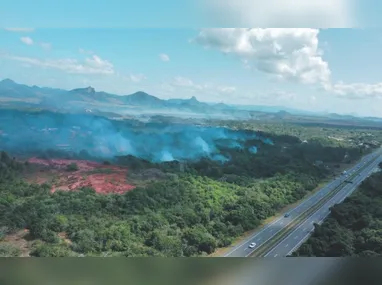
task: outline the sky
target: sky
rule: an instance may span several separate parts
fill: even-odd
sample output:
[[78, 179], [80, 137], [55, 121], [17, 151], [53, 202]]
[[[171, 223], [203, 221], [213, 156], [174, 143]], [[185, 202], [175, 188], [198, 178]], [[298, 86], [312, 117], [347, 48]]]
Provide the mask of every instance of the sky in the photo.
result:
[[[21, 10], [18, 1], [6, 2], [0, 13], [0, 79], [9, 78], [24, 84], [69, 89], [91, 86], [97, 90], [124, 96], [141, 90], [163, 99], [195, 97], [201, 101], [251, 105], [276, 105], [312, 111], [382, 117], [382, 56], [382, 29], [367, 27], [378, 24], [372, 21], [377, 14], [371, 12], [367, 23], [364, 19], [365, 8], [343, 0], [314, 1], [289, 0], [300, 5], [300, 9], [286, 7], [281, 0], [257, 1], [238, 0], [170, 1], [152, 1], [150, 8], [143, 11], [145, 0], [139, 2], [110, 0], [107, 7], [97, 2], [79, 1], [70, 4], [71, 0], [50, 2], [39, 0], [32, 3], [24, 3]], [[259, 28], [227, 28], [234, 26], [263, 27]], [[374, 12], [381, 2], [374, 2]], [[259, 13], [259, 6], [269, 17]]]

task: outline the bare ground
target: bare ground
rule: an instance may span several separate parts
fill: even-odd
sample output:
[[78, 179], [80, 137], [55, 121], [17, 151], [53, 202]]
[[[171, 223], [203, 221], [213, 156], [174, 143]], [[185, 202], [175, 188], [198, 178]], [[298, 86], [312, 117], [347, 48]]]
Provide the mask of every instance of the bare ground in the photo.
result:
[[[27, 160], [32, 164], [37, 166], [36, 171], [27, 177], [28, 181], [40, 184], [43, 183], [48, 183], [52, 185], [52, 192], [59, 190], [69, 191], [78, 189], [84, 187], [91, 187], [98, 193], [102, 194], [115, 193], [121, 194], [130, 191], [136, 187], [127, 182], [127, 168], [111, 165], [104, 165], [96, 162], [81, 160], [73, 160], [55, 159], [49, 160], [34, 158]], [[76, 164], [79, 169], [75, 171], [68, 171], [67, 168], [69, 164]]]

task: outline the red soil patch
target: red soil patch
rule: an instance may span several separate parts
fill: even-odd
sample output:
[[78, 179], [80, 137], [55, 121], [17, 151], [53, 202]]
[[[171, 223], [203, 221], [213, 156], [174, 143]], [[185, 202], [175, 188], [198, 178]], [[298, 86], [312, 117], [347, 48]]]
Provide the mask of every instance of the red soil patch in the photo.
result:
[[[32, 158], [28, 160], [31, 164], [45, 165], [52, 177], [57, 176], [57, 180], [52, 187], [52, 192], [59, 190], [65, 190], [69, 191], [78, 189], [84, 187], [92, 187], [96, 192], [101, 194], [116, 193], [122, 194], [135, 188], [135, 186], [128, 184], [126, 180], [127, 169], [121, 167], [110, 165], [106, 165], [91, 161], [77, 160], [69, 160], [57, 159], [47, 160], [35, 158]], [[66, 171], [66, 166], [75, 163], [78, 167], [77, 171], [70, 172]], [[43, 183], [47, 181], [47, 179], [42, 177], [37, 177], [36, 182], [39, 183]]]

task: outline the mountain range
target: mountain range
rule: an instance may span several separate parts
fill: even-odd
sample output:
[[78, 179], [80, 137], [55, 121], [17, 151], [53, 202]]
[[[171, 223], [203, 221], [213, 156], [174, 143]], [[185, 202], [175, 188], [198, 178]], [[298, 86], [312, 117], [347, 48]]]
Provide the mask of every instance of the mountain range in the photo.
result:
[[83, 108], [86, 106], [87, 109], [96, 108], [133, 108], [137, 109], [142, 108], [152, 110], [169, 110], [174, 109], [182, 111], [197, 112], [215, 111], [234, 108], [224, 104], [211, 104], [200, 102], [194, 97], [187, 99], [175, 99], [163, 100], [139, 90], [135, 94], [121, 96], [104, 92], [98, 92], [92, 87], [74, 89], [70, 91], [66, 90], [25, 85], [16, 83], [10, 79], [5, 79], [0, 82], [0, 97], [3, 104], [19, 105], [22, 104], [36, 105], [46, 107], [64, 109]]
[[[128, 95], [117, 95], [95, 90], [93, 87], [79, 88], [70, 90], [33, 86], [29, 86], [17, 83], [10, 79], [5, 79], [0, 82], [0, 105], [11, 107], [32, 107], [53, 109], [65, 111], [86, 111], [99, 110], [103, 112], [112, 112], [118, 114], [140, 114], [160, 112], [165, 113], [190, 113], [203, 115], [203, 116], [215, 114], [226, 116], [232, 116], [236, 118], [246, 118], [253, 117], [254, 113], [273, 114], [272, 117], [277, 117], [283, 119], [289, 115], [304, 116], [316, 116], [337, 119], [353, 120], [358, 118], [352, 115], [322, 114], [306, 111], [293, 109], [280, 106], [271, 106], [249, 105], [245, 106], [239, 105], [231, 105], [220, 103], [207, 103], [198, 101], [195, 96], [188, 99], [172, 99], [164, 100], [141, 91]], [[367, 120], [381, 121], [381, 118], [373, 118], [371, 117]]]

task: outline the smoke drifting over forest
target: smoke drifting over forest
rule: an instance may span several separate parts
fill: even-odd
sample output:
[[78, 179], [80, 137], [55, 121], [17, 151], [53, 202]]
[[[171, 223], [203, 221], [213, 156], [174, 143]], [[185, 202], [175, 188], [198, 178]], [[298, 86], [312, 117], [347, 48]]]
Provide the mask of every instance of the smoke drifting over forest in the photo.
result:
[[203, 157], [207, 157], [213, 160], [224, 162], [229, 160], [229, 150], [233, 149], [245, 151], [255, 154], [258, 148], [257, 143], [274, 144], [269, 138], [262, 137], [254, 132], [246, 131], [235, 131], [223, 128], [198, 126], [194, 125], [131, 121], [114, 121], [106, 118], [87, 115], [62, 114], [47, 112], [26, 113], [17, 111], [2, 111], [0, 115], [0, 148], [15, 153], [31, 152], [52, 149], [59, 149], [78, 153], [85, 151], [92, 156], [106, 158], [124, 155], [131, 155], [155, 162], [178, 160], [197, 160]]

